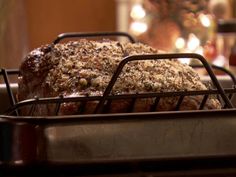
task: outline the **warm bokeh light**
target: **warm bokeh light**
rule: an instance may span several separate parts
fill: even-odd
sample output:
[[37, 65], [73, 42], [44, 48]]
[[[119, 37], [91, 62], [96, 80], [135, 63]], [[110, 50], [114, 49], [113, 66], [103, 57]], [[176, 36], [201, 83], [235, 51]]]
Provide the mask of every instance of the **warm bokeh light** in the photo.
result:
[[219, 66], [223, 67], [225, 64], [225, 57], [222, 55], [218, 55], [214, 61], [213, 60], [213, 64]]
[[177, 39], [175, 43], [176, 48], [179, 49], [183, 49], [185, 46], [185, 39], [181, 37], [177, 38]]
[[195, 53], [202, 55], [203, 55], [203, 48], [204, 47], [200, 46], [196, 49]]
[[187, 41], [187, 46], [188, 50], [192, 51], [192, 52], [196, 50], [199, 46], [200, 45], [200, 41], [196, 36], [195, 34], [191, 33], [190, 35], [189, 33], [188, 43]]
[[199, 17], [201, 24], [205, 27], [210, 27], [211, 23], [210, 18], [209, 16], [204, 14], [200, 14]]
[[189, 59], [191, 58], [180, 58], [179, 60], [181, 63], [189, 65], [191, 60]]
[[145, 30], [146, 32], [148, 27], [146, 23], [142, 22], [132, 22], [130, 26], [130, 28], [131, 32], [135, 35], [139, 35], [145, 32]]
[[139, 20], [145, 17], [146, 13], [144, 9], [141, 4], [135, 4], [132, 8], [130, 14], [131, 17], [135, 20]]

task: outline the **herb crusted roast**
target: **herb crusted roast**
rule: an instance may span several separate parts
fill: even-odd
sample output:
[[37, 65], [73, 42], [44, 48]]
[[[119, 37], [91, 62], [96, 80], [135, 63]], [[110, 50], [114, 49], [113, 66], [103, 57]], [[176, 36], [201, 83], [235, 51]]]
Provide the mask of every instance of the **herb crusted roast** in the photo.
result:
[[[20, 68], [18, 97], [19, 101], [36, 97], [55, 97], [60, 95], [69, 96], [101, 96], [109, 82], [120, 61], [126, 56], [141, 54], [157, 54], [159, 51], [141, 43], [122, 43], [115, 41], [108, 40], [98, 41], [92, 41], [84, 39], [76, 41], [72, 41], [65, 43], [61, 43], [54, 45], [46, 45], [34, 50], [26, 56]], [[205, 90], [208, 88], [201, 82], [197, 73], [189, 66], [173, 59], [167, 60], [157, 60], [133, 61], [126, 64], [116, 82], [112, 90], [112, 94], [125, 94], [132, 93], [155, 92], [182, 91]], [[202, 96], [189, 96], [185, 97], [180, 107], [180, 110], [191, 110], [198, 109], [202, 100]], [[174, 109], [177, 101], [177, 97], [167, 97], [161, 99], [157, 107], [157, 111], [170, 111]], [[125, 112], [130, 102], [129, 100], [116, 100], [106, 112]], [[65, 103], [61, 106], [60, 115], [71, 114], [76, 114], [80, 108], [81, 104], [77, 103]], [[154, 100], [150, 98], [138, 100], [133, 111], [148, 111]], [[220, 103], [215, 97], [209, 97], [204, 109], [221, 109]], [[44, 106], [37, 107], [37, 115], [50, 115], [53, 111], [53, 105]], [[85, 113], [93, 113], [98, 102], [94, 101], [86, 104], [85, 109]]]

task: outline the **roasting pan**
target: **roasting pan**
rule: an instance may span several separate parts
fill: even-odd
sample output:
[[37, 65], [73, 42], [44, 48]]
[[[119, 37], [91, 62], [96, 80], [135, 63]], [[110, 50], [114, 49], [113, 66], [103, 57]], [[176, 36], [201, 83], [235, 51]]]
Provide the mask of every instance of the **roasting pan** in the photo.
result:
[[[204, 82], [212, 81], [216, 88], [200, 94], [205, 96], [211, 94], [217, 95], [221, 101], [223, 106], [221, 110], [205, 110], [201, 109], [193, 111], [185, 111], [157, 112], [153, 111], [136, 113], [131, 111], [123, 113], [104, 113], [101, 111], [94, 114], [85, 114], [65, 116], [57, 115], [57, 110], [53, 116], [34, 116], [33, 111], [26, 116], [20, 116], [20, 108], [26, 105], [31, 106], [34, 111], [34, 106], [39, 103], [46, 104], [51, 103], [59, 105], [68, 98], [58, 98], [50, 99], [36, 98], [21, 103], [17, 103], [15, 97], [17, 88], [17, 84], [11, 84], [9, 80], [8, 75], [17, 74], [17, 70], [2, 69], [0, 73], [3, 76], [4, 84], [0, 85], [1, 102], [0, 129], [0, 174], [7, 176], [229, 176], [236, 176], [236, 134], [235, 83], [235, 78], [231, 73], [224, 69], [227, 76], [216, 77], [212, 71], [212, 68], [220, 69], [215, 66], [211, 67], [206, 63], [207, 69], [209, 76], [203, 78]], [[191, 57], [204, 58], [200, 56], [192, 54], [169, 54], [158, 56], [138, 56], [142, 58], [158, 57], [163, 58], [173, 56], [177, 58]], [[59, 38], [70, 37], [77, 37], [81, 35], [72, 33], [64, 35], [60, 35]], [[113, 100], [107, 92], [106, 98], [102, 97], [103, 103], [107, 103], [107, 99]], [[164, 95], [157, 95], [153, 94], [153, 96], [163, 96], [170, 93], [161, 93]], [[173, 93], [181, 97], [183, 93]], [[89, 36], [94, 36], [91, 32]], [[71, 101], [80, 101], [78, 100], [68, 100]], [[53, 42], [57, 43], [59, 39]]]

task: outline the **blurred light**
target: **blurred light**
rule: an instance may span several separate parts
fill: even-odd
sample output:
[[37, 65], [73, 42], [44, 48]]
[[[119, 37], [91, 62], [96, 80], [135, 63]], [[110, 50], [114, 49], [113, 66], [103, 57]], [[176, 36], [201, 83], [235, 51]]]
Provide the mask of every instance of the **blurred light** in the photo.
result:
[[14, 164], [20, 165], [18, 164], [23, 164], [25, 162], [22, 160], [16, 160], [15, 159]]
[[141, 19], [145, 17], [146, 13], [143, 7], [139, 4], [136, 4], [132, 7], [130, 15], [133, 19], [137, 20]]
[[195, 52], [196, 53], [202, 55], [203, 55], [203, 46], [202, 48], [201, 46], [197, 48]]
[[189, 65], [190, 64], [190, 60], [192, 59], [188, 58], [180, 58], [179, 60], [181, 63]]
[[200, 44], [200, 40], [192, 33], [190, 34], [189, 35], [188, 42], [187, 43], [187, 47], [190, 51], [194, 51], [198, 48]]
[[178, 37], [175, 43], [176, 48], [179, 49], [183, 49], [185, 46], [185, 40], [183, 38], [179, 37], [179, 39]]
[[142, 22], [132, 22], [130, 26], [130, 29], [134, 35], [139, 35], [145, 32], [145, 30], [146, 32], [148, 27], [146, 23]]
[[225, 64], [225, 57], [222, 55], [221, 55], [217, 56], [217, 57], [213, 62], [213, 64], [219, 66], [223, 67]]
[[210, 19], [208, 15], [201, 14], [199, 15], [200, 21], [204, 27], [208, 27], [212, 24], [211, 23]]

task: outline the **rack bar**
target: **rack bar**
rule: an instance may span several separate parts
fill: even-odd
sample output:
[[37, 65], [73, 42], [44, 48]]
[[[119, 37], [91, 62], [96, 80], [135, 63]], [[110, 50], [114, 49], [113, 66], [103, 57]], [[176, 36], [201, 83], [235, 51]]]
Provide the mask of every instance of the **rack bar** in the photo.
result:
[[155, 111], [157, 106], [158, 106], [160, 99], [160, 97], [156, 97], [156, 98], [153, 105], [152, 105], [150, 110], [151, 112]]
[[[111, 105], [113, 100], [124, 99], [128, 99], [135, 100], [139, 98], [151, 98], [155, 99], [154, 104], [151, 106], [150, 111], [155, 111], [161, 97], [185, 96], [196, 95], [205, 95], [200, 105], [200, 109], [203, 109], [209, 95], [216, 94], [221, 96], [221, 100], [223, 100], [225, 106], [222, 108], [232, 108], [233, 106], [230, 100], [235, 92], [236, 82], [235, 76], [230, 72], [224, 68], [213, 65], [212, 68], [221, 70], [230, 76], [233, 83], [234, 84], [232, 89], [223, 89], [217, 79], [212, 70], [210, 66], [201, 55], [190, 53], [186, 53], [178, 54], [175, 53], [171, 54], [144, 55], [128, 56], [121, 62], [102, 96], [82, 97], [67, 98], [67, 97], [63, 98], [59, 97], [49, 98], [30, 99], [17, 103], [16, 102], [11, 89], [9, 82], [8, 75], [13, 74], [19, 74], [19, 70], [11, 69], [1, 69], [0, 74], [3, 76], [11, 103], [11, 108], [5, 113], [12, 113], [16, 112], [18, 116], [18, 109], [24, 106], [35, 104], [43, 104], [56, 103], [56, 114], [58, 114], [62, 102], [81, 102], [81, 105], [79, 111], [81, 113], [85, 112], [86, 102], [89, 101], [99, 101], [94, 113], [106, 112], [106, 111]], [[195, 58], [200, 60], [204, 64], [200, 66], [192, 66], [195, 67], [205, 67], [205, 68], [210, 76], [213, 83], [216, 89], [212, 90], [199, 91], [177, 92], [166, 92], [163, 96], [163, 93], [153, 93], [135, 94], [113, 95], [109, 95], [116, 80], [125, 64], [131, 61], [140, 60], [148, 60], [169, 59], [171, 58]], [[130, 107], [134, 107], [136, 101], [130, 101], [133, 102]], [[226, 97], [226, 93], [229, 94]], [[82, 36], [87, 34], [83, 34]]]
[[179, 110], [184, 98], [184, 95], [181, 95], [179, 98], [175, 108], [176, 111]]
[[131, 43], [135, 43], [135, 39], [130, 35], [128, 33], [122, 32], [107, 32], [91, 33], [80, 33], [72, 32], [70, 33], [63, 33], [59, 35], [58, 36], [53, 42], [53, 44], [57, 44], [58, 43], [62, 40], [66, 38], [78, 38], [87, 37], [85, 38], [92, 37], [99, 37], [116, 36], [120, 36], [127, 37]]
[[[180, 96], [184, 94], [186, 96], [205, 95], [212, 95], [219, 94], [218, 90], [203, 90], [199, 91], [193, 91], [183, 92], [185, 91], [179, 92], [167, 92], [163, 95], [164, 94], [159, 92], [157, 93], [146, 93], [134, 94], [114, 95], [110, 95], [106, 98], [108, 102], [114, 100], [127, 99], [131, 99], [136, 97], [137, 99], [142, 98], [152, 98], [159, 97], [160, 100], [160, 98], [169, 97]], [[75, 102], [92, 101], [96, 101], [100, 100], [102, 96], [92, 96], [90, 97], [65, 97], [63, 98], [63, 102], [67, 103], [70, 102]], [[28, 105], [34, 104], [35, 100], [36, 99], [29, 99], [17, 103], [7, 111], [6, 110], [6, 114], [9, 114], [13, 112], [18, 109]], [[42, 104], [57, 103], [61, 101], [61, 98], [59, 97], [51, 97], [49, 98], [40, 98], [37, 100], [37, 104]], [[235, 93], [235, 89], [225, 89], [225, 93]], [[159, 100], [157, 100], [156, 103], [157, 106], [159, 101]], [[103, 107], [107, 105], [105, 103]]]
[[217, 89], [218, 91], [225, 103], [228, 108], [233, 108], [233, 105], [226, 95], [221, 85], [218, 81], [211, 68], [211, 67], [205, 59], [204, 57], [198, 54], [192, 53], [171, 53], [169, 54], [157, 54], [139, 55], [135, 55], [126, 57], [121, 61], [111, 79], [109, 83], [104, 92], [103, 96], [100, 101], [95, 110], [94, 113], [98, 113], [101, 112], [101, 108], [102, 108], [104, 103], [111, 91], [115, 83], [123, 68], [127, 63], [131, 61], [144, 60], [157, 60], [162, 59], [162, 60], [174, 58], [194, 58], [200, 60], [207, 71], [214, 85]]
[[[14, 107], [16, 103], [14, 95], [10, 86], [9, 78], [8, 77], [8, 73], [6, 69], [1, 69], [1, 74], [3, 75], [4, 83], [5, 81], [7, 91], [9, 98], [10, 103], [12, 107]], [[19, 115], [17, 110], [14, 111], [17, 116]], [[14, 73], [17, 71], [13, 70], [11, 71]]]
[[85, 109], [87, 102], [86, 101], [82, 101], [80, 106], [79, 108], [79, 112], [81, 115], [84, 111], [85, 113]]
[[128, 108], [128, 112], [133, 112], [137, 98], [136, 97], [132, 99]]
[[11, 106], [14, 106], [16, 102], [14, 96], [10, 87], [10, 83], [8, 77], [7, 71], [4, 69], [2, 69], [2, 71], [3, 77], [5, 82], [8, 95], [10, 99], [10, 102]]
[[210, 95], [204, 95], [204, 97], [200, 105], [199, 110], [202, 110], [203, 109], [206, 102], [209, 96]]
[[[212, 64], [211, 65], [212, 68], [223, 72], [228, 75], [231, 79], [233, 83], [234, 87], [236, 87], [236, 77], [232, 74], [234, 73], [231, 73], [228, 69]], [[202, 65], [196, 64], [198, 65], [194, 64], [196, 65], [190, 65], [191, 67], [196, 68], [204, 68], [204, 66]]]

